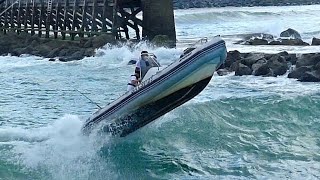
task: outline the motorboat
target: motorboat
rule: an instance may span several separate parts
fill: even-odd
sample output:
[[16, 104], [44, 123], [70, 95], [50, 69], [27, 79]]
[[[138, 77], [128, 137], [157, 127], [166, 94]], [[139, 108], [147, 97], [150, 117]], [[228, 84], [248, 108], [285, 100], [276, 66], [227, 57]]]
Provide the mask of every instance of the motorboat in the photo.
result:
[[154, 67], [149, 70], [139, 85], [135, 87], [132, 91], [129, 91], [105, 107], [94, 113], [85, 123], [83, 127], [83, 133], [91, 133], [94, 129], [114, 135], [123, 137], [135, 131], [160, 117], [188, 101], [200, 93], [207, 85], [210, 81], [214, 73], [220, 65], [224, 63], [227, 55], [225, 41], [218, 37], [214, 38], [188, 50], [175, 61], [164, 68]]

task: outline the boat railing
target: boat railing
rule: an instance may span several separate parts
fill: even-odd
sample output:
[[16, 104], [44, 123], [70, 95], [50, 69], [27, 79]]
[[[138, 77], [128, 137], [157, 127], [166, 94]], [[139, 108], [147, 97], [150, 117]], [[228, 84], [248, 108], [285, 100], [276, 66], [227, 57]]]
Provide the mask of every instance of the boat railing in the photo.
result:
[[196, 47], [196, 46], [204, 44], [208, 42], [208, 38], [207, 37], [203, 37], [205, 38], [202, 38], [191, 45], [190, 46], [189, 48]]

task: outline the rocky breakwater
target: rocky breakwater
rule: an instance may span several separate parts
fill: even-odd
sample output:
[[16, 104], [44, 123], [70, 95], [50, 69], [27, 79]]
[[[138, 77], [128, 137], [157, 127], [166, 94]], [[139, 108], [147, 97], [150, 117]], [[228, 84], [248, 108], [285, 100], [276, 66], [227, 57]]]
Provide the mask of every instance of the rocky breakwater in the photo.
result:
[[47, 38], [40, 38], [36, 36], [31, 36], [30, 34], [22, 32], [23, 33], [17, 34], [12, 32], [8, 32], [7, 34], [0, 33], [0, 55], [5, 55], [10, 54], [14, 56], [19, 56], [23, 54], [28, 54], [42, 57], [47, 58], [51, 58], [50, 60], [60, 59], [58, 60], [63, 61], [79, 60], [85, 57], [94, 56], [95, 54], [95, 49], [103, 46], [108, 43], [116, 43], [113, 37], [109, 35], [102, 35], [94, 37], [88, 38], [82, 38], [78, 40], [72, 41], [62, 40]]
[[286, 52], [282, 52], [277, 54], [251, 53], [241, 53], [238, 51], [229, 51], [225, 64], [222, 65], [218, 71], [217, 71], [219, 75], [225, 75], [229, 73], [234, 71], [236, 76], [251, 75], [256, 76], [271, 77], [275, 77], [284, 75], [288, 73], [288, 78], [295, 78], [300, 81], [307, 82], [320, 82], [320, 53], [300, 54], [290, 54]]
[[[310, 44], [306, 42], [305, 42], [301, 39], [301, 35], [295, 30], [290, 28], [282, 32], [278, 38], [275, 36], [270, 34], [258, 33], [246, 35], [243, 36], [243, 40], [236, 42], [236, 44], [251, 45], [277, 45], [296, 46], [309, 46]], [[311, 45], [316, 45], [320, 44], [319, 39], [315, 38], [314, 38]]]

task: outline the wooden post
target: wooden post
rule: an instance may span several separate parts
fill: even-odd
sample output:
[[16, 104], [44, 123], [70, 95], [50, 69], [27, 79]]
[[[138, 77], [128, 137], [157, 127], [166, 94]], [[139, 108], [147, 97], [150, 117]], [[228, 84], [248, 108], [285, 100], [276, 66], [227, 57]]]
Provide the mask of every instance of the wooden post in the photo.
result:
[[[4, 12], [3, 16], [4, 14], [4, 33], [5, 35], [8, 27], [7, 16], [7, 12]], [[5, 11], [7, 9], [9, 5], [7, 4], [9, 4], [8, 0], [6, 0]]]
[[108, 0], [104, 0], [103, 2], [103, 6], [102, 21], [102, 26], [101, 30], [102, 32], [106, 32], [107, 30], [106, 22], [107, 14]]
[[[140, 31], [138, 26], [136, 22], [137, 21], [133, 21], [134, 23], [134, 27], [136, 34], [137, 41], [138, 40], [142, 39], [141, 38], [140, 35]], [[133, 14], [136, 13], [134, 14], [138, 13], [134, 11], [134, 8], [131, 8], [131, 13]], [[139, 12], [140, 12], [140, 9], [136, 10]]]
[[17, 33], [20, 34], [21, 30], [21, 1], [19, 1], [18, 4], [17, 21]]
[[40, 10], [39, 14], [38, 29], [38, 37], [40, 37], [41, 39], [42, 33], [42, 23], [44, 19], [43, 18], [44, 14], [45, 16], [44, 9], [44, 4], [43, 0], [40, 0]]
[[74, 33], [76, 24], [77, 22], [77, 11], [78, 7], [77, 7], [78, 5], [77, 0], [74, 0], [73, 10], [72, 25], [72, 33], [70, 33], [71, 39], [72, 40], [74, 40], [74, 38], [76, 34]]
[[97, 0], [93, 0], [92, 15], [92, 21], [91, 28], [91, 32], [94, 32], [94, 34], [97, 30], [96, 16], [97, 14]]
[[[52, 6], [50, 7], [48, 3], [47, 6], [47, 10], [46, 25], [46, 33], [45, 37], [48, 38], [49, 38], [50, 28], [51, 23], [52, 11]], [[50, 0], [49, 1], [50, 3]]]
[[32, 2], [32, 9], [31, 24], [31, 35], [32, 37], [35, 33], [34, 27], [35, 21], [35, 15], [36, 9], [35, 4], [35, 0], [32, 0], [33, 4]]
[[62, 39], [65, 40], [66, 36], [65, 30], [66, 31], [67, 22], [69, 21], [68, 18], [69, 2], [69, 0], [65, 0], [64, 11], [64, 18], [63, 22], [62, 33], [61, 32], [62, 36]]
[[57, 0], [56, 7], [55, 19], [54, 30], [54, 38], [57, 39], [58, 35], [58, 30], [60, 18], [60, 0]]
[[82, 33], [80, 33], [80, 37], [84, 37], [84, 33], [83, 32], [85, 31], [85, 26], [87, 25], [86, 20], [86, 8], [87, 10], [86, 4], [86, 0], [84, 0], [83, 8], [82, 11], [83, 9], [82, 14], [82, 18], [81, 31]]
[[118, 27], [117, 22], [118, 14], [117, 16], [117, 11], [118, 7], [117, 9], [118, 3], [117, 5], [117, 0], [114, 0], [113, 13], [113, 18], [112, 23], [113, 21], [112, 26], [112, 33], [116, 39], [119, 39], [118, 30], [117, 32]]
[[[14, 29], [14, 5], [16, 4], [12, 4], [11, 6], [10, 15], [10, 27], [13, 29]], [[12, 3], [16, 3], [12, 0], [11, 4]], [[10, 30], [13, 31], [14, 31], [14, 30]]]
[[29, 10], [28, 7], [29, 9], [29, 4], [27, 0], [26, 3], [25, 7], [24, 22], [24, 31], [27, 32], [28, 32], [28, 28], [27, 30], [28, 26], [28, 22], [27, 22], [29, 14]]

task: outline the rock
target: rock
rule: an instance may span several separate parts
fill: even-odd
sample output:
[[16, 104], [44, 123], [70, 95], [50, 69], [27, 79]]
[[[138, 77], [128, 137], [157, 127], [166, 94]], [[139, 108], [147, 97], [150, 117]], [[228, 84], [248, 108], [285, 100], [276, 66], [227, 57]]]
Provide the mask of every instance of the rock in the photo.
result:
[[[79, 47], [82, 47], [83, 49], [84, 45], [91, 39], [85, 38], [81, 38], [79, 42]], [[90, 46], [86, 47], [84, 48], [89, 48]]]
[[72, 54], [70, 57], [71, 60], [80, 60], [84, 58], [84, 51], [85, 50], [81, 49], [80, 50]]
[[34, 54], [38, 56], [43, 56], [44, 57], [48, 55], [52, 50], [52, 48], [46, 45], [42, 45], [38, 46], [34, 49], [38, 49], [36, 50], [40, 53], [38, 54]]
[[245, 57], [245, 58], [241, 60], [241, 63], [251, 68], [252, 65], [261, 59], [265, 58], [264, 57], [264, 54], [253, 53], [255, 54], [250, 54]]
[[287, 56], [285, 56], [285, 60], [288, 62], [289, 62], [293, 65], [295, 65], [298, 59], [296, 55], [297, 54], [290, 54]]
[[40, 41], [34, 40], [33, 40], [30, 45], [30, 46], [35, 47], [39, 45], [40, 45]]
[[61, 57], [67, 56], [71, 54], [69, 51], [70, 51], [69, 48], [62, 48], [59, 52], [58, 56]]
[[258, 68], [256, 69], [253, 75], [258, 76], [263, 76], [272, 75], [271, 70], [268, 66], [267, 64], [263, 64]]
[[90, 57], [95, 55], [95, 49], [93, 48], [87, 48], [89, 49], [85, 49], [84, 56], [86, 57]]
[[220, 76], [223, 76], [229, 74], [229, 71], [226, 69], [221, 69], [217, 70], [217, 74]]
[[268, 44], [271, 45], [281, 45], [283, 44], [279, 41], [272, 41]]
[[259, 68], [267, 63], [267, 60], [266, 59], [262, 59], [256, 62], [256, 63], [252, 65], [252, 75], [259, 76], [260, 72], [257, 71]]
[[282, 39], [281, 41], [281, 45], [288, 45], [292, 46], [293, 45], [304, 46], [308, 46], [309, 44], [305, 42], [300, 39]]
[[92, 47], [97, 48], [99, 48], [107, 44], [108, 43], [115, 43], [115, 39], [113, 35], [105, 34], [98, 36], [93, 38], [92, 41]]
[[25, 45], [29, 45], [30, 44], [34, 41], [38, 43], [40, 42], [40, 38], [37, 36], [27, 36], [26, 40], [25, 41]]
[[285, 63], [274, 62], [270, 64], [268, 64], [268, 67], [273, 71], [273, 75], [271, 76], [280, 76], [285, 74], [289, 68], [287, 64]]
[[12, 50], [11, 55], [14, 56], [21, 56], [19, 55], [23, 54], [24, 48], [16, 48]]
[[239, 67], [240, 61], [240, 60], [233, 63], [232, 64], [229, 69], [229, 71], [236, 71]]
[[175, 42], [172, 41], [169, 37], [170, 36], [164, 35], [156, 35], [151, 41], [151, 43], [157, 46], [161, 46], [170, 47], [174, 46]]
[[247, 41], [249, 45], [268, 45], [268, 41], [264, 39], [255, 38]]
[[135, 60], [130, 60], [127, 65], [132, 65], [136, 64], [137, 61]]
[[281, 31], [280, 37], [287, 37], [295, 39], [301, 39], [301, 35], [295, 30], [290, 28], [286, 30], [282, 32]]
[[51, 58], [47, 61], [55, 61], [57, 59], [53, 58]]
[[88, 48], [92, 47], [92, 39], [90, 39], [86, 41], [83, 46], [84, 48]]
[[320, 45], [320, 39], [313, 37], [312, 42], [311, 46], [312, 45]]
[[314, 69], [320, 71], [320, 62], [318, 62], [314, 67]]
[[237, 76], [250, 75], [252, 74], [252, 70], [250, 69], [251, 68], [245, 65], [240, 63], [236, 71], [235, 70], [235, 75]]
[[283, 52], [278, 53], [278, 55], [283, 56], [284, 56], [284, 57], [289, 55], [289, 53], [285, 51], [281, 51]]
[[311, 53], [309, 54], [305, 54], [301, 55], [301, 57], [297, 59], [296, 66], [297, 68], [303, 66], [315, 66], [319, 61], [320, 63], [320, 54], [317, 54]]
[[270, 42], [269, 45], [287, 45], [292, 46], [296, 45], [301, 46], [308, 46], [309, 44], [305, 42], [300, 39], [281, 39], [279, 40]]
[[230, 68], [231, 65], [235, 62], [242, 59], [241, 53], [239, 51], [235, 50], [236, 51], [230, 51], [227, 53], [227, 57], [223, 68]]
[[320, 71], [310, 71], [312, 72], [307, 72], [303, 74], [303, 76], [298, 79], [299, 81], [304, 82], [320, 82]]
[[247, 41], [251, 39], [257, 38], [261, 39], [270, 40], [274, 39], [274, 36], [270, 34], [260, 33], [253, 33], [249, 34], [239, 35], [239, 37], [243, 38], [244, 41]]
[[46, 57], [48, 58], [52, 58], [60, 56], [59, 55], [59, 51], [60, 53], [61, 48], [56, 48], [51, 51], [49, 53]]
[[303, 66], [301, 67], [295, 68], [293, 71], [288, 74], [288, 78], [293, 78], [298, 79], [302, 77], [307, 71], [311, 71], [311, 67]]

